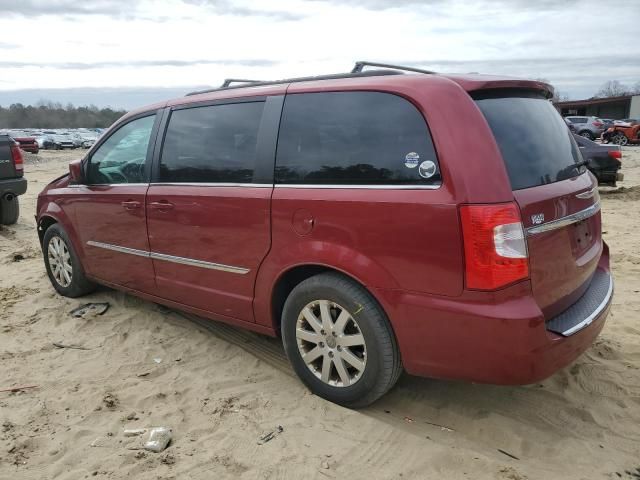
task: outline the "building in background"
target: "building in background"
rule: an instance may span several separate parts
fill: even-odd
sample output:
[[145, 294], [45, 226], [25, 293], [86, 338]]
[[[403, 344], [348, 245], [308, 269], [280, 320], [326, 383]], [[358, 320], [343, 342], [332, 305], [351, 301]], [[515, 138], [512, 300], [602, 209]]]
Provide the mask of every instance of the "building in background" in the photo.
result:
[[602, 118], [618, 119], [635, 118], [640, 118], [640, 95], [627, 95], [623, 96], [604, 98], [597, 98], [585, 100], [564, 101], [553, 103], [562, 116], [594, 116]]

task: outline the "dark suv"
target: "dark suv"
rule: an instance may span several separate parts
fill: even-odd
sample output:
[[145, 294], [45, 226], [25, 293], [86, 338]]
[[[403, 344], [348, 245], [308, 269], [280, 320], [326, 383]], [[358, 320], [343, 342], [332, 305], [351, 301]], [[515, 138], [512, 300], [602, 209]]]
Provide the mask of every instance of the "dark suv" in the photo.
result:
[[27, 186], [27, 181], [24, 177], [24, 162], [22, 153], [19, 144], [12, 138], [7, 135], [0, 134], [0, 224], [8, 225], [16, 223], [19, 217], [19, 201], [18, 196], [26, 192]]
[[391, 388], [403, 370], [415, 375], [504, 384], [531, 384], [552, 374], [586, 351], [603, 327], [613, 294], [608, 249], [601, 236], [600, 203], [595, 179], [586, 169], [574, 139], [549, 100], [552, 87], [540, 82], [475, 75], [451, 76], [374, 64], [379, 69], [363, 71], [363, 62], [348, 74], [227, 86], [143, 108], [125, 115], [94, 145], [83, 160], [72, 162], [69, 174], [50, 183], [38, 197], [37, 222], [49, 278], [59, 294], [74, 297], [89, 293], [97, 282], [147, 299], [268, 335], [281, 335], [285, 351], [299, 377], [314, 393], [351, 408], [369, 404]]

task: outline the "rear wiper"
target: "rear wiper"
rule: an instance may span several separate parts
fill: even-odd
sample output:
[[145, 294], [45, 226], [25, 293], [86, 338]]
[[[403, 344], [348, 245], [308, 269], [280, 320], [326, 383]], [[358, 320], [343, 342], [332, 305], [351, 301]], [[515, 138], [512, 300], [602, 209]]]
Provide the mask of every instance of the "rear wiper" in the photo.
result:
[[589, 160], [582, 160], [584, 161], [574, 163], [576, 164], [573, 166], [578, 169], [583, 166], [588, 166], [589, 162]]

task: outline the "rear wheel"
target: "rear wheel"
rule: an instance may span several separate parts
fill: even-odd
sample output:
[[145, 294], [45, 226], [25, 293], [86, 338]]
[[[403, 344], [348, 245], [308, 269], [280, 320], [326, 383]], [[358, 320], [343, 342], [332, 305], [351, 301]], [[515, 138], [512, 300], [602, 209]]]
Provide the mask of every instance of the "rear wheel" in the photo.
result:
[[580, 131], [579, 135], [590, 140], [595, 140], [595, 137], [590, 131], [586, 130], [581, 132]]
[[0, 224], [7, 225], [11, 225], [16, 223], [19, 217], [19, 201], [18, 196], [8, 194], [3, 197], [0, 201]]
[[58, 293], [64, 296], [75, 298], [89, 293], [95, 289], [96, 285], [86, 278], [83, 268], [68, 236], [65, 230], [58, 224], [53, 224], [46, 231], [43, 238], [43, 250], [46, 269], [51, 283]]
[[332, 402], [354, 408], [367, 406], [384, 394], [395, 384], [402, 370], [398, 346], [386, 316], [377, 303], [362, 286], [337, 273], [325, 273], [307, 279], [295, 287], [285, 302], [282, 319], [282, 334], [285, 351], [297, 374], [312, 392]]

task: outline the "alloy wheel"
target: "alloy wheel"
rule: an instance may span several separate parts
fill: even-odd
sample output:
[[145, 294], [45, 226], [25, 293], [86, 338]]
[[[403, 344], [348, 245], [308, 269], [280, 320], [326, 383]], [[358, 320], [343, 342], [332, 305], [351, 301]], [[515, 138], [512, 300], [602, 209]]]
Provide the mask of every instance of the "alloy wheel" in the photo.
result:
[[65, 288], [69, 286], [71, 283], [73, 275], [73, 270], [70, 253], [68, 247], [63, 239], [56, 235], [51, 238], [48, 245], [47, 252], [50, 270], [53, 277], [60, 286]]
[[351, 313], [339, 304], [328, 300], [315, 300], [304, 307], [298, 316], [296, 327], [296, 337], [298, 349], [302, 359], [312, 373], [324, 383], [336, 387], [346, 387], [354, 384], [361, 378], [366, 368], [367, 352], [365, 340], [358, 324]]
[[619, 133], [612, 139], [615, 144], [623, 146], [627, 144], [628, 143], [628, 139], [625, 134]]

